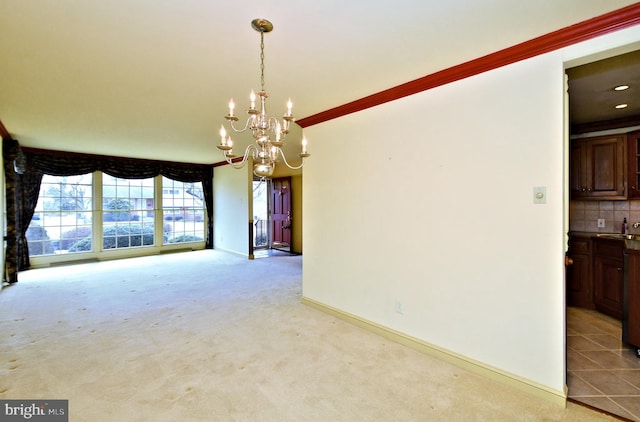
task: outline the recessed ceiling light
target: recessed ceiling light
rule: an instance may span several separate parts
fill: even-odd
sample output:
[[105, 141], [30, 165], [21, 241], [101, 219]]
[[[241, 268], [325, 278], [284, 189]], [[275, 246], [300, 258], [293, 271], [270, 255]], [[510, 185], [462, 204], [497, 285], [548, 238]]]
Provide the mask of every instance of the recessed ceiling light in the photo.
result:
[[622, 91], [627, 89], [630, 87], [627, 85], [621, 85], [614, 87], [614, 90], [617, 91]]
[[617, 109], [623, 109], [629, 106], [628, 105], [628, 104], [619, 104], [614, 107]]

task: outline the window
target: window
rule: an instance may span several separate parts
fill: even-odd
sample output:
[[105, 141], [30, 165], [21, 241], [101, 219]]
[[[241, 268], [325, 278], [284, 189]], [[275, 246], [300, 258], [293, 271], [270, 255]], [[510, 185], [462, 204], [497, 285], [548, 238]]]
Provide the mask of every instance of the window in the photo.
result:
[[[98, 253], [105, 251], [146, 247], [159, 247], [183, 243], [204, 241], [206, 224], [205, 217], [206, 208], [202, 183], [185, 183], [159, 176], [145, 179], [123, 179], [96, 172], [77, 176], [63, 177], [44, 175], [35, 212], [27, 231], [27, 237], [30, 257], [41, 256], [53, 259], [56, 255], [78, 253]], [[94, 191], [102, 196], [92, 197]], [[59, 260], [72, 259], [60, 256]], [[93, 217], [102, 215], [102, 220]]]
[[154, 245], [154, 178], [140, 179], [124, 179], [114, 177], [104, 174], [102, 183], [103, 203], [103, 249], [126, 248]]
[[185, 183], [162, 177], [162, 209], [164, 220], [163, 230], [164, 234], [165, 242], [169, 244], [202, 241], [204, 240], [204, 234], [205, 226], [204, 219], [205, 213], [204, 194], [201, 182], [191, 183]]
[[91, 251], [92, 224], [92, 173], [76, 176], [64, 176], [64, 177], [44, 175], [42, 181], [38, 200], [33, 217], [26, 233], [30, 256], [47, 255]]

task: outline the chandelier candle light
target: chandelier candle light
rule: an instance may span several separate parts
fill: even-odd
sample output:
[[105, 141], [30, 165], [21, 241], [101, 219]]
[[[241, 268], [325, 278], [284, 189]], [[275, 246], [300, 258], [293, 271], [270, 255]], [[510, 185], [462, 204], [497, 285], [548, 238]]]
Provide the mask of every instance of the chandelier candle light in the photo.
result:
[[[216, 147], [224, 152], [225, 160], [236, 168], [243, 168], [250, 155], [254, 161], [254, 175], [263, 178], [268, 178], [273, 174], [276, 163], [280, 156], [287, 167], [294, 170], [302, 168], [303, 162], [298, 166], [291, 166], [288, 162], [282, 149], [285, 138], [289, 131], [290, 125], [295, 119], [292, 113], [292, 103], [290, 99], [287, 103], [287, 109], [281, 121], [274, 117], [268, 117], [266, 109], [266, 101], [269, 95], [265, 90], [264, 67], [264, 34], [273, 30], [273, 24], [265, 19], [254, 19], [251, 23], [253, 29], [260, 33], [261, 41], [260, 47], [261, 71], [261, 90], [256, 94], [259, 98], [259, 110], [256, 106], [256, 95], [252, 89], [250, 96], [250, 106], [247, 111], [248, 117], [243, 128], [236, 128], [235, 123], [240, 119], [234, 114], [235, 104], [232, 98], [229, 103], [229, 113], [225, 117], [234, 132], [239, 133], [250, 130], [255, 142], [247, 147], [241, 160], [235, 164], [233, 160], [236, 156], [233, 152], [233, 142], [222, 124], [220, 131], [220, 144]], [[307, 141], [303, 136], [302, 143], [302, 149], [299, 155], [302, 159], [311, 156], [307, 151]]]

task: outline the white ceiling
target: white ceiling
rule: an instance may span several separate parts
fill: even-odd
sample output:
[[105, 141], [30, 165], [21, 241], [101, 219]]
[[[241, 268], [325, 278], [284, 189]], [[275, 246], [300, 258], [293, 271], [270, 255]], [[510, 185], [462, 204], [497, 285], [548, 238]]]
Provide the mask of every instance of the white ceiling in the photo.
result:
[[229, 99], [233, 96], [239, 112], [247, 106], [249, 90], [259, 88], [259, 34], [250, 28], [251, 19], [265, 17], [274, 24], [274, 31], [265, 35], [265, 74], [271, 114], [282, 114], [287, 98], [293, 99], [295, 117], [305, 117], [631, 4], [635, 0], [542, 0], [524, 1], [502, 0], [351, 0], [244, 0], [240, 1], [198, 0], [1, 0], [0, 5], [0, 121], [22, 146], [211, 164], [222, 159], [215, 146]]

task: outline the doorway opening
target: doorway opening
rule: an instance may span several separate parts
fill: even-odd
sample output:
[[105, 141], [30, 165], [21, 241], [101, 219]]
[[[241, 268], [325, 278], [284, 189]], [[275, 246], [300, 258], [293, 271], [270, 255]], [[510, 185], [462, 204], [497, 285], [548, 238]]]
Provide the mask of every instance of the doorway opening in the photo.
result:
[[253, 244], [254, 250], [267, 249], [270, 247], [269, 240], [270, 236], [269, 229], [269, 185], [270, 179], [253, 179], [253, 223], [254, 227], [253, 234]]
[[269, 256], [282, 252], [292, 255], [292, 217], [292, 207], [291, 176], [272, 179], [253, 179], [253, 249], [258, 257]]
[[[640, 399], [640, 392], [633, 378], [640, 374], [640, 362], [635, 355], [635, 350], [623, 340], [623, 328], [624, 240], [607, 240], [607, 233], [611, 237], [620, 236], [622, 224], [636, 220], [640, 196], [631, 193], [632, 184], [626, 184], [627, 176], [635, 166], [640, 169], [640, 161], [631, 158], [629, 134], [640, 129], [640, 106], [630, 99], [638, 97], [628, 88], [640, 86], [640, 52], [636, 51], [596, 59], [567, 69], [568, 81], [567, 146], [569, 171], [566, 175], [567, 198], [568, 264], [566, 271], [566, 376], [569, 400], [587, 405], [630, 420], [640, 421], [640, 409], [636, 406]], [[628, 103], [627, 107], [616, 109], [614, 105]], [[626, 89], [614, 89], [623, 85], [629, 85]], [[611, 258], [604, 253], [612, 250]]]

